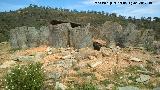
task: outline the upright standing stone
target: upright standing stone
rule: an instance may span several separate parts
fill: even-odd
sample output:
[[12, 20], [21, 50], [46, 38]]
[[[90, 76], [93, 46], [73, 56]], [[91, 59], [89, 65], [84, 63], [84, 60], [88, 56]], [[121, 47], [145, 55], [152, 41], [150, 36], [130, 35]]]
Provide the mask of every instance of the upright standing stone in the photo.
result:
[[24, 49], [27, 48], [27, 43], [26, 45], [27, 41], [26, 35], [27, 27], [25, 26], [21, 27], [17, 27], [17, 39], [19, 47], [20, 48]]
[[63, 23], [61, 24], [53, 25], [52, 28], [51, 27], [49, 31], [50, 31], [49, 39], [50, 37], [49, 41], [51, 46], [56, 47], [54, 48], [65, 47], [63, 48], [67, 47], [69, 38], [68, 35], [69, 37], [68, 31], [69, 33], [69, 27], [71, 27], [69, 23]]
[[77, 48], [78, 49], [86, 47], [92, 47], [93, 45], [92, 40], [92, 36], [90, 32], [89, 33], [89, 29], [90, 25], [89, 25], [85, 27], [76, 27], [71, 29], [70, 32], [70, 36], [69, 34], [70, 40], [70, 46], [73, 47]]
[[17, 36], [16, 32], [17, 34], [16, 29], [11, 29], [10, 32], [10, 41], [12, 49], [18, 49], [19, 48], [17, 40]]
[[39, 40], [39, 36], [38, 31], [34, 28], [36, 27], [28, 27], [28, 30], [26, 35], [27, 37], [27, 41], [28, 47], [34, 47], [38, 46]]
[[39, 38], [40, 44], [48, 44], [49, 40], [48, 42], [49, 38], [49, 28], [45, 26], [42, 26], [39, 31]]

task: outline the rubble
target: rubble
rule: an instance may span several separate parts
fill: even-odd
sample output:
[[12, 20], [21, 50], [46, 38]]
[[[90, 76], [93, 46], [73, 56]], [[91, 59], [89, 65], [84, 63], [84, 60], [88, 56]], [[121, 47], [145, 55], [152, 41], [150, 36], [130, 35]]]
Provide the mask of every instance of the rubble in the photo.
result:
[[139, 78], [136, 79], [136, 81], [141, 83], [146, 82], [149, 80], [150, 80], [150, 76], [149, 75], [145, 75], [141, 74]]
[[103, 63], [101, 62], [103, 61], [97, 61], [99, 62], [95, 62], [89, 63], [89, 66], [93, 68]]
[[58, 89], [62, 90], [66, 90], [68, 88], [66, 86], [61, 83], [57, 82], [56, 81], [55, 90], [60, 90]]

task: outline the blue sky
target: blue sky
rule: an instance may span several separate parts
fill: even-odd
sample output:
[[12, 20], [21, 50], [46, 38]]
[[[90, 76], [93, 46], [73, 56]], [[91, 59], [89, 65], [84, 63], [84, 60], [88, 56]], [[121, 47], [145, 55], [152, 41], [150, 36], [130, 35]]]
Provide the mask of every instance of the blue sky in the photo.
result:
[[[128, 16], [126, 17], [130, 16], [138, 18], [143, 17], [141, 16], [148, 17], [160, 17], [160, 0], [0, 0], [0, 10], [1, 12], [4, 11], [14, 10], [25, 7], [29, 6], [30, 4], [34, 4], [40, 6], [58, 7], [70, 9], [84, 10], [88, 10], [103, 11], [111, 13], [117, 13], [119, 15]], [[115, 2], [113, 1], [119, 2], [117, 1], [126, 2], [154, 2], [151, 4], [141, 5], [135, 4], [137, 5], [119, 5], [121, 4], [113, 5], [103, 5], [93, 3], [95, 2], [99, 2], [97, 1], [102, 2], [102, 1], [111, 2]]]

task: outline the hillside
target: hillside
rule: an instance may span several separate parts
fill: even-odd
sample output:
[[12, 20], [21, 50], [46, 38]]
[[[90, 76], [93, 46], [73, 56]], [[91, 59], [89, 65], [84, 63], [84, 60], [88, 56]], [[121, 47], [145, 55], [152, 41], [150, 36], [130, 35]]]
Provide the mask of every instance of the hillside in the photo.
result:
[[[124, 28], [126, 27], [128, 23], [134, 23], [138, 28], [139, 29], [154, 29], [154, 30], [156, 33], [156, 39], [159, 39], [160, 31], [160, 18], [158, 17], [150, 18], [152, 17], [142, 17], [141, 19], [137, 19], [133, 17], [129, 17], [121, 16], [122, 15], [117, 16], [116, 13], [111, 13], [92, 11], [81, 11], [73, 10], [58, 8], [43, 7], [39, 7], [36, 5], [30, 5], [30, 6], [25, 8], [14, 11], [6, 12], [0, 12], [0, 42], [8, 40], [9, 36], [9, 32], [11, 28], [12, 29], [16, 27], [25, 26], [33, 26], [37, 28], [40, 28], [40, 26], [47, 26], [50, 22], [52, 20], [59, 20], [68, 21], [85, 24], [87, 23], [91, 23], [92, 26], [97, 27], [101, 25], [106, 21], [111, 21], [116, 22], [123, 26]], [[151, 20], [152, 19], [154, 20]]]

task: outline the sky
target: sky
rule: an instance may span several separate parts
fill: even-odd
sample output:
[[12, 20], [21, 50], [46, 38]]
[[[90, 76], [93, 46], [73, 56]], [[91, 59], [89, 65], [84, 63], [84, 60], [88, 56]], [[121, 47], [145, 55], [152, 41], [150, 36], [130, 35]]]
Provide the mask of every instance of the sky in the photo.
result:
[[[138, 18], [145, 17], [160, 17], [160, 0], [0, 0], [0, 12], [12, 10], [17, 10], [17, 9], [26, 7], [32, 4], [40, 6], [45, 6], [54, 7], [70, 9], [76, 9], [80, 11], [83, 10], [83, 11], [85, 10], [104, 11], [110, 13], [117, 13], [117, 15], [119, 15], [126, 16], [126, 17], [130, 16]], [[136, 4], [132, 5], [128, 4], [127, 5], [121, 4], [111, 4], [113, 5], [105, 4], [97, 4], [94, 2], [114, 2], [118, 3], [119, 2], [127, 2], [127, 3], [131, 2], [135, 2], [140, 3], [138, 2], [143, 2], [148, 3], [146, 4]], [[149, 3], [147, 2], [152, 2], [152, 4], [148, 4]]]

